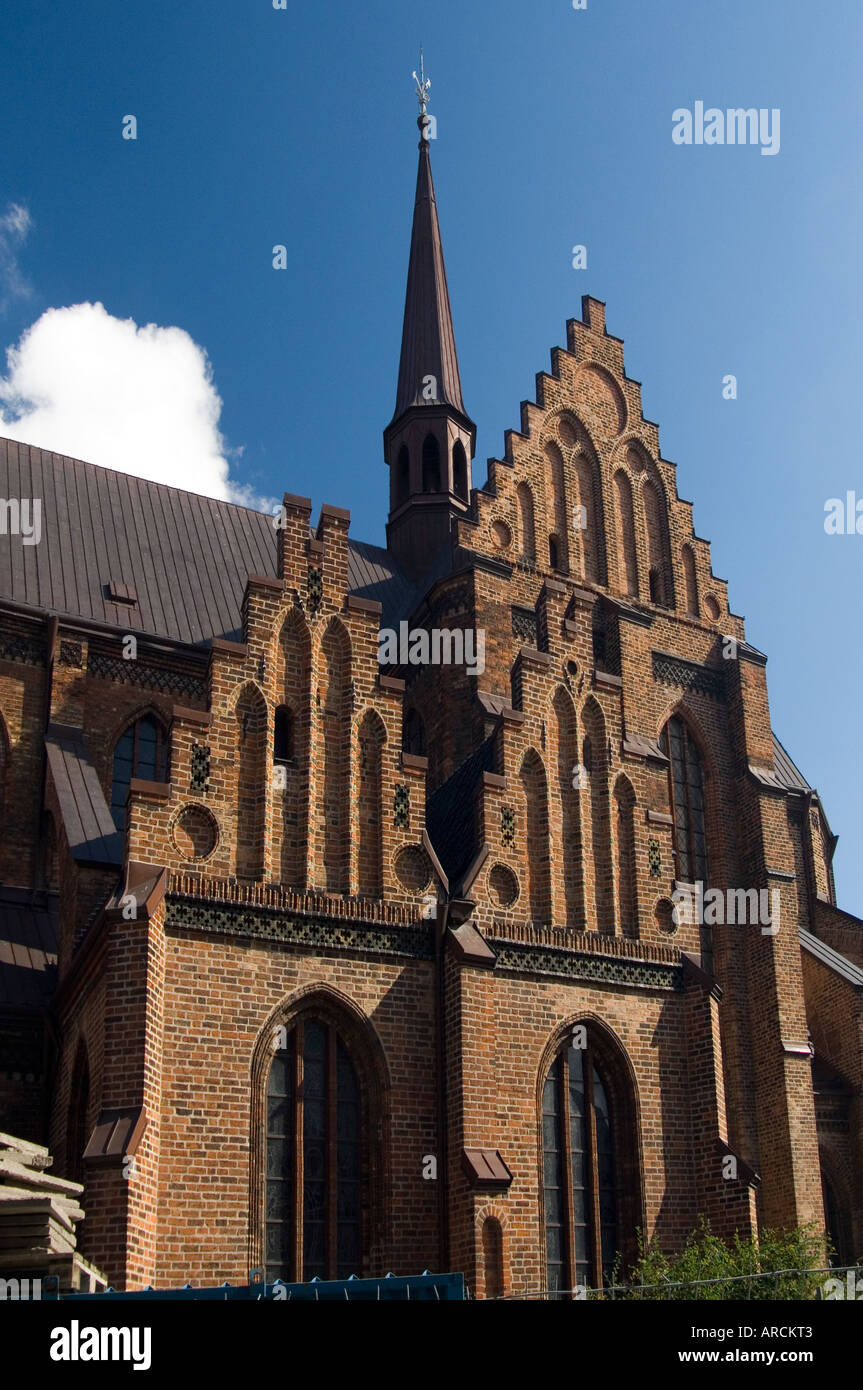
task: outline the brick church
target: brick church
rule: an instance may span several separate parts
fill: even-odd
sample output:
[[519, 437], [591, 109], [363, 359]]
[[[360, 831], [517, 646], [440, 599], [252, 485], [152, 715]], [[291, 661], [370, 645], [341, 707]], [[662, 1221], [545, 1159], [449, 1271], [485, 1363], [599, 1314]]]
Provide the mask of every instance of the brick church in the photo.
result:
[[[41, 542], [0, 535], [0, 1129], [50, 1148], [56, 1173], [83, 1184], [80, 1249], [116, 1288], [246, 1282], [253, 1268], [287, 1280], [461, 1270], [476, 1298], [602, 1286], [633, 1263], [639, 1228], [672, 1252], [704, 1216], [720, 1235], [818, 1222], [844, 1262], [863, 1253], [863, 923], [837, 906], [830, 863], [836, 842], [820, 799], [772, 731], [763, 654], [748, 642], [660, 445], [600, 301], [587, 296], [480, 487], [472, 482], [475, 430], [462, 392], [425, 119], [423, 115], [395, 411], [382, 436], [391, 489], [386, 549], [351, 538], [349, 511], [288, 493], [277, 518], [10, 441], [0, 441], [2, 498], [42, 499]], [[725, 901], [771, 901], [770, 924], [678, 910], [682, 884]], [[402, 633], [442, 637], [443, 659], [379, 661], [381, 629]], [[482, 664], [449, 659], [467, 634], [484, 639]]]

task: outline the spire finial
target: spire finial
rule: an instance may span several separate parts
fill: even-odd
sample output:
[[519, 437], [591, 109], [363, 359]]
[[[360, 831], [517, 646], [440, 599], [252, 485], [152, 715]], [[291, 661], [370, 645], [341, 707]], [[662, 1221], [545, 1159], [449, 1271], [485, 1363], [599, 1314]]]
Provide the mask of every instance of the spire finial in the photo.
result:
[[421, 46], [420, 63], [420, 71], [419, 76], [415, 70], [412, 74], [416, 85], [416, 93], [420, 110], [418, 124], [423, 132], [427, 121], [427, 111], [428, 99], [431, 83], [425, 76], [423, 50]]

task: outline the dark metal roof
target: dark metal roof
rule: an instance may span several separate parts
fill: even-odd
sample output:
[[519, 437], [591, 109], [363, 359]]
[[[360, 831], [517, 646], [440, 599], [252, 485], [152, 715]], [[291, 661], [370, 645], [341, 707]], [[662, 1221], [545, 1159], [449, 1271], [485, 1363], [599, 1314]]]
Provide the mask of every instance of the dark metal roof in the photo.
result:
[[479, 747], [427, 801], [426, 824], [431, 842], [451, 885], [456, 886], [476, 856], [478, 850], [474, 809], [474, 790], [484, 771], [493, 771], [494, 739], [493, 733]]
[[774, 765], [777, 776], [782, 784], [791, 789], [801, 791], [811, 791], [812, 789], [792, 760], [790, 756], [775, 734], [773, 734], [774, 756]]
[[46, 1007], [56, 986], [58, 945], [58, 900], [56, 895], [36, 894], [28, 890], [0, 886], [0, 1005], [35, 1008]]
[[[0, 439], [0, 496], [42, 499], [42, 541], [28, 546], [18, 537], [0, 536], [0, 598], [55, 613], [194, 644], [218, 637], [237, 640], [241, 637], [243, 596], [249, 573], [277, 577], [277, 532], [269, 515], [104, 468], [7, 439]], [[387, 623], [413, 602], [414, 590], [385, 549], [349, 540], [348, 584], [352, 591], [381, 601]], [[110, 594], [126, 596], [127, 602], [113, 602]]]
[[[396, 404], [394, 419], [410, 407], [446, 403], [465, 415], [452, 317], [431, 166], [428, 140], [422, 139], [420, 150], [406, 295]], [[437, 384], [436, 400], [431, 402], [423, 397], [423, 378], [433, 374]]]
[[396, 568], [392, 555], [386, 549], [362, 542], [351, 542], [349, 557], [349, 582], [352, 593], [359, 597], [379, 601], [382, 605], [381, 626], [393, 627], [418, 602], [419, 592], [416, 586]]
[[806, 951], [857, 989], [863, 990], [863, 970], [831, 947], [825, 941], [804, 929], [799, 928], [799, 937], [801, 945]]
[[64, 726], [49, 725], [46, 735], [46, 751], [71, 856], [79, 863], [118, 866], [122, 863], [123, 837], [116, 828], [81, 732]]

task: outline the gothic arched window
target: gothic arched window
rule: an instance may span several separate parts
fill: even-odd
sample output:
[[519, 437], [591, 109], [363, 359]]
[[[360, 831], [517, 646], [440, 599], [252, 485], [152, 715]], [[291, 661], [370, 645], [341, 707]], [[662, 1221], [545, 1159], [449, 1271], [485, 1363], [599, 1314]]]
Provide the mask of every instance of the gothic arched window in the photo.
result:
[[461, 441], [456, 441], [453, 450], [453, 489], [456, 496], [465, 502], [468, 500], [467, 467], [466, 453]]
[[618, 1133], [618, 1119], [602, 1065], [584, 1025], [587, 1047], [565, 1046], [555, 1058], [545, 1080], [542, 1097], [542, 1120], [544, 1175], [544, 1211], [548, 1290], [553, 1293], [575, 1290], [579, 1286], [598, 1288], [609, 1284], [621, 1243], [624, 1177], [621, 1171], [622, 1135]]
[[154, 715], [148, 714], [140, 718], [128, 727], [118, 740], [114, 751], [111, 800], [111, 810], [117, 830], [124, 831], [126, 822], [126, 804], [130, 783], [133, 778], [154, 782], [165, 782], [167, 775], [167, 738], [164, 728]]
[[286, 1046], [275, 1053], [270, 1066], [267, 1089], [265, 1221], [266, 1280], [345, 1279], [361, 1270], [363, 1243], [363, 1189], [366, 1167], [359, 1081], [349, 1051], [335, 1025], [305, 1016], [287, 1033]]
[[677, 879], [684, 882], [707, 882], [708, 868], [704, 805], [704, 776], [701, 756], [688, 728], [680, 717], [674, 716], [668, 722], [660, 737], [660, 746], [669, 758], [669, 791], [673, 824], [674, 859]]

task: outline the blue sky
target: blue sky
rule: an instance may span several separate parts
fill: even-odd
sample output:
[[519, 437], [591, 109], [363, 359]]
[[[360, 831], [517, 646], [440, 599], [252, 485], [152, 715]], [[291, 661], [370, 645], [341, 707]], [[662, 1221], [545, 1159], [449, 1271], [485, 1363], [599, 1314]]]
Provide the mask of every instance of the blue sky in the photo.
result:
[[[6, 1], [0, 112], [0, 209], [26, 208], [29, 229], [7, 232], [0, 303], [0, 346], [13, 346], [47, 309], [99, 301], [113, 318], [182, 329], [209, 357], [232, 479], [263, 498], [291, 491], [352, 508], [352, 534], [381, 543], [388, 498], [380, 435], [393, 409], [416, 161], [416, 110], [411, 74], [422, 39], [438, 128], [432, 152], [466, 404], [479, 426], [475, 482], [512, 425], [586, 291], [607, 301], [609, 331], [625, 339], [628, 374], [642, 382], [645, 414], [659, 423], [664, 456], [677, 462], [679, 494], [695, 503], [696, 532], [712, 541], [715, 573], [729, 580], [732, 608], [746, 617], [748, 639], [767, 652], [773, 726], [822, 797], [840, 842], [835, 863], [840, 903], [863, 914], [857, 694], [863, 685], [858, 599], [863, 537], [824, 534], [824, 501], [863, 486], [856, 413], [863, 330], [860, 270], [863, 7], [855, 0], [831, 0], [827, 11], [803, 0], [727, 0], [721, 7], [684, 0], [591, 0], [582, 12], [568, 0], [300, 5], [274, 11], [271, 0], [91, 0], [79, 7]], [[671, 111], [695, 103], [781, 109], [781, 152], [767, 158], [756, 148], [675, 146]], [[162, 429], [160, 378], [143, 408]], [[588, 246], [588, 270], [572, 270], [571, 246]], [[722, 400], [724, 374], [738, 376], [739, 399]], [[137, 116], [138, 140], [121, 139], [122, 116]], [[288, 269], [272, 270], [272, 246], [288, 247]], [[170, 462], [176, 485], [201, 485]]]

